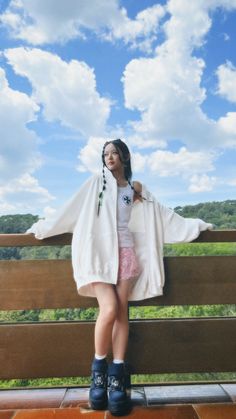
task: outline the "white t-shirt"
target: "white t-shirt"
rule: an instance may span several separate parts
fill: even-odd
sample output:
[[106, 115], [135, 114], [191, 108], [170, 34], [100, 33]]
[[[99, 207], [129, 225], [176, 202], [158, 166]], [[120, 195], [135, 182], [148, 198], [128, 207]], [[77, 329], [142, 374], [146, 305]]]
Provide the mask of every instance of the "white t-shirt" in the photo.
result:
[[117, 219], [118, 239], [119, 247], [133, 247], [134, 243], [132, 234], [128, 228], [128, 224], [130, 219], [131, 211], [133, 203], [133, 199], [134, 191], [129, 184], [123, 188], [118, 186], [117, 203]]

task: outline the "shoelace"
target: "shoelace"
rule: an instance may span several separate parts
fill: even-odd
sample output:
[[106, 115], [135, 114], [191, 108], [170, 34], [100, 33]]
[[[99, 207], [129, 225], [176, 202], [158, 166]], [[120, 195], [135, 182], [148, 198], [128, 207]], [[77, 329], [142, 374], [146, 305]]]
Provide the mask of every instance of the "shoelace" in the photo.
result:
[[106, 387], [107, 375], [104, 373], [94, 371], [92, 379], [94, 383], [94, 385], [95, 387], [100, 388], [104, 388]]
[[124, 380], [125, 379], [120, 378], [120, 379], [116, 376], [109, 376], [108, 387], [109, 391], [125, 391]]

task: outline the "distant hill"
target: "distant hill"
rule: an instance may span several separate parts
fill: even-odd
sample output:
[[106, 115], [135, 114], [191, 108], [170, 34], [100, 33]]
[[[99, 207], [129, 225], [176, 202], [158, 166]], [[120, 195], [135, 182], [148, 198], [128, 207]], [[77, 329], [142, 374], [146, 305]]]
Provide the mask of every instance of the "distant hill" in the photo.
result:
[[236, 229], [236, 200], [225, 200], [227, 201], [199, 203], [195, 205], [179, 206], [174, 209], [176, 212], [184, 217], [196, 218], [200, 218], [207, 222], [213, 223], [217, 229]]
[[[236, 229], [236, 200], [227, 200], [225, 201], [200, 203], [195, 205], [177, 206], [174, 210], [179, 214], [187, 218], [200, 218], [207, 222], [211, 222], [219, 229]], [[0, 216], [0, 233], [10, 234], [13, 233], [23, 233], [35, 222], [40, 218], [36, 215], [28, 214], [17, 214], [15, 215], [8, 215]]]
[[37, 215], [25, 214], [18, 214], [14, 215], [8, 215], [0, 216], [0, 234], [5, 234], [24, 233], [31, 225], [37, 221], [38, 221], [39, 217]]

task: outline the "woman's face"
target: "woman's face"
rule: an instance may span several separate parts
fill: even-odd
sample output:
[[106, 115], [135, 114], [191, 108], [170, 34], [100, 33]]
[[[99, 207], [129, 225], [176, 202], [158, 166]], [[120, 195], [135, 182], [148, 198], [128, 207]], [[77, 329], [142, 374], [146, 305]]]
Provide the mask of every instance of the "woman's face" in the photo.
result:
[[108, 169], [112, 171], [115, 170], [119, 170], [123, 169], [123, 163], [121, 162], [119, 154], [115, 146], [111, 143], [109, 143], [105, 148], [104, 153], [104, 157], [105, 163]]

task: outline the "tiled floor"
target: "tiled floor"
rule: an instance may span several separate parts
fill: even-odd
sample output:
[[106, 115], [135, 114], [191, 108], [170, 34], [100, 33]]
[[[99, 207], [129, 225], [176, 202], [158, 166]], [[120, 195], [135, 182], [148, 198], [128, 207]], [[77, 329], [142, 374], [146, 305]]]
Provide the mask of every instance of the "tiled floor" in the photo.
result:
[[[180, 385], [172, 386], [168, 385], [158, 386], [133, 387], [131, 394], [133, 405], [133, 411], [126, 417], [140, 419], [150, 418], [167, 419], [236, 419], [236, 384], [211, 384], [209, 385]], [[0, 391], [0, 419], [49, 419], [53, 418], [64, 419], [75, 419], [79, 418], [94, 419], [109, 419], [113, 416], [107, 411], [93, 411], [89, 408], [88, 401], [88, 388], [52, 388], [48, 389], [34, 389], [4, 390]]]

